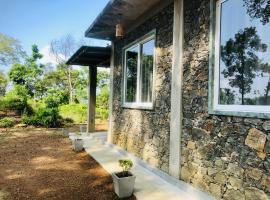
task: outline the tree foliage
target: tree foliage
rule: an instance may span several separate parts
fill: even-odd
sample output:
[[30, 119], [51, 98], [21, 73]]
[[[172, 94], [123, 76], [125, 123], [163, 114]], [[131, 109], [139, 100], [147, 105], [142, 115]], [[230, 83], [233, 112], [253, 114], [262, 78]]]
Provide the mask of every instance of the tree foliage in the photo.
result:
[[40, 83], [43, 73], [43, 71], [44, 65], [38, 63], [37, 61], [42, 58], [42, 56], [39, 52], [37, 45], [33, 45], [32, 48], [32, 55], [29, 57], [27, 57], [24, 64], [21, 64], [17, 63], [12, 66], [9, 75], [10, 80], [16, 85], [22, 85], [26, 87], [30, 96], [34, 97], [40, 89]]
[[247, 9], [247, 13], [249, 14], [251, 18], [260, 19], [260, 20], [264, 25], [269, 22], [270, 16], [270, 1], [268, 0], [244, 0], [244, 5], [245, 5]]
[[22, 47], [19, 41], [15, 39], [4, 34], [0, 33], [0, 65], [6, 66], [12, 64], [16, 62], [19, 62], [21, 58], [25, 56], [25, 52], [24, 52]]
[[55, 57], [59, 67], [62, 71], [64, 76], [67, 81], [69, 93], [69, 99], [70, 103], [73, 103], [75, 99], [75, 89], [76, 85], [74, 77], [74, 71], [71, 65], [67, 65], [66, 63], [67, 61], [71, 56], [74, 52], [77, 47], [77, 45], [75, 40], [71, 35], [67, 35], [63, 37], [58, 39], [53, 40], [50, 45], [50, 53]]
[[269, 65], [266, 63], [262, 63], [258, 57], [256, 53], [259, 52], [265, 52], [267, 48], [267, 45], [263, 43], [258, 35], [255, 27], [249, 27], [241, 30], [236, 34], [234, 38], [229, 39], [224, 46], [221, 47], [221, 58], [224, 63], [226, 67], [222, 73], [225, 78], [229, 78], [229, 85], [232, 87], [239, 88], [239, 92], [241, 96], [242, 105], [244, 105], [244, 98], [245, 94], [249, 93], [251, 89], [252, 84], [257, 72], [263, 68], [265, 68], [265, 65]]
[[[64, 120], [61, 116], [68, 118], [74, 117], [76, 123], [78, 121], [84, 123], [87, 116], [87, 108], [86, 101], [88, 97], [88, 68], [72, 68], [72, 66], [66, 65], [66, 61], [74, 51], [71, 51], [73, 45], [76, 46], [76, 45], [71, 37], [66, 37], [52, 42], [51, 47], [51, 51], [57, 59], [58, 64], [54, 66], [48, 65], [42, 65], [39, 61], [42, 57], [36, 44], [32, 46], [32, 52], [30, 56], [25, 55], [24, 59], [15, 59], [17, 63], [13, 63], [8, 74], [9, 81], [11, 82], [12, 89], [5, 94], [5, 90], [8, 80], [4, 73], [0, 72], [0, 95], [6, 95], [0, 98], [0, 110], [4, 110], [8, 111], [11, 107], [17, 109], [22, 116], [23, 114], [23, 122], [30, 125], [52, 127], [56, 127], [62, 124]], [[101, 119], [107, 119], [108, 115], [109, 81], [109, 72], [99, 71], [97, 77], [97, 116]]]
[[99, 88], [103, 88], [103, 87], [108, 85], [109, 83], [110, 78], [110, 74], [106, 71], [98, 71], [97, 76], [97, 87]]
[[6, 89], [8, 82], [6, 75], [1, 71], [0, 72], [0, 96], [4, 96], [6, 92]]

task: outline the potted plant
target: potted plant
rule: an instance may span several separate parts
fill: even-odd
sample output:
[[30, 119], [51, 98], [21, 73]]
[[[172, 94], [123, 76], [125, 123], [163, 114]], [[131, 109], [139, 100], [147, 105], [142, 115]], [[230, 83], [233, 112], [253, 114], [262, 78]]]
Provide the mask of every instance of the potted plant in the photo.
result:
[[131, 160], [125, 159], [120, 159], [119, 161], [119, 165], [121, 166], [123, 170], [120, 172], [112, 173], [112, 175], [114, 186], [115, 192], [118, 196], [120, 198], [130, 197], [133, 193], [135, 181], [136, 176], [131, 173], [130, 171], [131, 167], [132, 169], [133, 163]]

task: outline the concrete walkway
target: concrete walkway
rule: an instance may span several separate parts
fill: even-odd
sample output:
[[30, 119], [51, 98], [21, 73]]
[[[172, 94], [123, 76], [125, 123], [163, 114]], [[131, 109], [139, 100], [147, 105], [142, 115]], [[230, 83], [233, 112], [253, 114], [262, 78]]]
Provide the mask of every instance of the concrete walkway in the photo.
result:
[[[157, 169], [150, 166], [144, 162], [132, 155], [114, 145], [106, 143], [106, 133], [95, 133], [90, 136], [84, 134], [80, 136], [84, 141], [84, 145], [86, 152], [92, 156], [102, 167], [110, 173], [118, 171], [121, 171], [121, 169], [118, 165], [118, 160], [121, 158], [131, 158], [134, 162], [134, 166], [132, 171], [136, 176], [135, 188], [134, 193], [138, 200], [215, 200], [207, 194], [182, 181], [180, 181], [171, 177]], [[73, 134], [70, 134], [70, 139], [73, 140], [77, 137]]]

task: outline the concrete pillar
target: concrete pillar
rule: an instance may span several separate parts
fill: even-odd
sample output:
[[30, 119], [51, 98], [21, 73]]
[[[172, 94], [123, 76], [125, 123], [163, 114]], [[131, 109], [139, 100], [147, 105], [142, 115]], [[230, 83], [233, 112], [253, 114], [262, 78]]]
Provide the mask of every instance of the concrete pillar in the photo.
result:
[[95, 118], [96, 100], [96, 95], [97, 77], [97, 67], [89, 67], [89, 79], [88, 96], [88, 114], [87, 131], [88, 133], [95, 132]]
[[170, 175], [176, 178], [180, 178], [180, 170], [181, 164], [180, 160], [181, 152], [180, 154], [181, 149], [181, 145], [182, 121], [182, 97], [183, 63], [183, 38], [184, 30], [183, 23], [184, 23], [183, 16], [184, 18], [183, 11], [183, 0], [174, 0], [174, 16], [173, 39], [173, 56], [172, 71], [171, 94], [171, 111], [170, 134], [170, 146], [169, 167], [169, 171]]
[[113, 78], [114, 62], [114, 42], [111, 42], [111, 51], [110, 68], [110, 85], [109, 102], [109, 126], [107, 138], [107, 142], [112, 143], [113, 126], [113, 121], [112, 117], [113, 109]]

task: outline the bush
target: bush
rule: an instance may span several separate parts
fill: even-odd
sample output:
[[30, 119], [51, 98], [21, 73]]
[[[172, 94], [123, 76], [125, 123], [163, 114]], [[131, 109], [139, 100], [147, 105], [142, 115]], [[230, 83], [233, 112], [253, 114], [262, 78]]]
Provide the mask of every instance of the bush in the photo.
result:
[[59, 111], [60, 115], [64, 118], [68, 118], [72, 119], [75, 123], [85, 123], [87, 120], [87, 105], [79, 104], [69, 104], [67, 105], [63, 105], [59, 107]]
[[109, 115], [108, 109], [100, 108], [96, 108], [96, 118], [103, 120], [107, 120], [108, 119], [108, 115]]
[[33, 116], [27, 117], [29, 116], [24, 116], [22, 120], [23, 122], [24, 123], [28, 125], [38, 126], [42, 126], [50, 128], [60, 127], [62, 124], [63, 120], [59, 113], [58, 109], [54, 108], [41, 108], [43, 109], [39, 109]]
[[119, 162], [120, 167], [122, 167], [123, 171], [126, 172], [130, 170], [133, 166], [133, 162], [131, 160], [127, 159], [121, 159], [117, 162]]
[[34, 113], [36, 113], [38, 110], [46, 108], [46, 104], [42, 101], [37, 101], [32, 99], [28, 99], [27, 102], [28, 105], [32, 108]]
[[67, 104], [69, 101], [69, 97], [67, 92], [66, 94], [66, 91], [54, 89], [50, 89], [48, 92], [47, 96], [44, 99], [44, 101], [46, 105], [46, 107], [51, 108], [56, 108], [60, 106], [60, 105]]
[[74, 123], [73, 119], [69, 118], [64, 118], [63, 120], [63, 124], [66, 126], [68, 126]]
[[12, 118], [4, 117], [6, 118], [1, 119], [0, 122], [0, 127], [3, 128], [9, 128], [14, 126], [15, 124], [15, 120]]
[[4, 111], [9, 110], [24, 111], [27, 106], [27, 102], [23, 99], [16, 97], [5, 97], [0, 99], [0, 110]]

